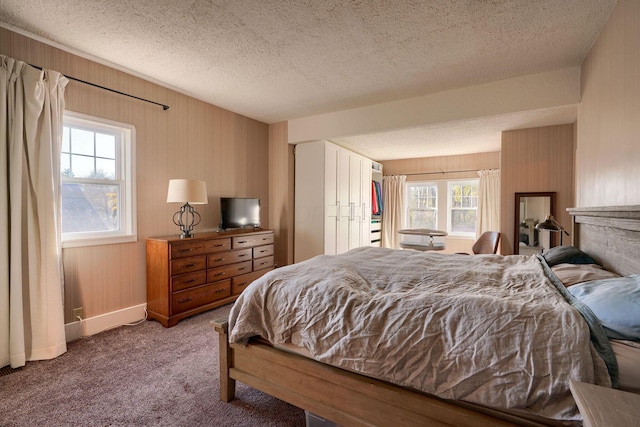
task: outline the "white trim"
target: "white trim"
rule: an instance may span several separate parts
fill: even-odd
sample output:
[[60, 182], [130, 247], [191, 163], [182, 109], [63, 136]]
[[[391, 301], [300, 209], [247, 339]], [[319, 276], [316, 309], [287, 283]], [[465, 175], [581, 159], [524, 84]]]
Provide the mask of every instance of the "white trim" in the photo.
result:
[[102, 245], [135, 242], [139, 241], [137, 235], [119, 235], [117, 236], [113, 236], [97, 237], [81, 239], [65, 240], [62, 245], [63, 248], [82, 247], [89, 246]]
[[436, 222], [433, 228], [438, 229], [438, 225], [440, 222], [440, 213], [439, 208], [441, 205], [441, 191], [439, 184], [437, 180], [431, 180], [429, 181], [409, 181], [405, 182], [405, 197], [404, 222], [409, 228], [413, 227], [410, 224], [410, 210], [411, 194], [410, 187], [426, 186], [430, 186], [432, 185], [436, 187], [436, 207], [432, 208], [424, 209], [426, 210], [431, 210], [436, 212], [435, 218]]
[[[118, 142], [118, 147], [116, 155], [117, 175], [109, 184], [119, 185], [121, 193], [119, 212], [121, 230], [110, 231], [75, 233], [62, 233], [62, 248], [89, 246], [119, 243], [133, 242], [137, 241], [137, 215], [136, 172], [135, 168], [136, 162], [136, 129], [134, 125], [72, 111], [64, 110], [64, 125], [74, 127], [85, 128], [93, 132], [99, 131], [116, 135]], [[86, 181], [75, 179], [72, 181]], [[66, 178], [62, 177], [63, 183]]]
[[66, 341], [69, 342], [84, 337], [96, 334], [110, 329], [139, 321], [145, 318], [146, 314], [146, 303], [107, 313], [83, 320], [65, 324]]
[[[479, 188], [479, 178], [463, 178], [459, 179], [446, 180], [447, 192], [446, 190], [447, 200], [446, 205], [447, 217], [447, 231], [450, 237], [466, 237], [476, 239], [476, 234], [475, 230], [472, 232], [452, 232], [452, 216], [451, 214], [453, 210], [451, 200], [451, 189], [452, 185], [475, 185]], [[475, 210], [477, 214], [478, 207], [474, 208], [457, 208], [454, 210]]]

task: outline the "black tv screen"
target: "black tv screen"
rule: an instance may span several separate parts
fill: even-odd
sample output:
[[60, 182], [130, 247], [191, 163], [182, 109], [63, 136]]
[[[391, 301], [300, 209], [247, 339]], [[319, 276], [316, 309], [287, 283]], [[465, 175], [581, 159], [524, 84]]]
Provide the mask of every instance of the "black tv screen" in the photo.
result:
[[250, 227], [256, 228], [260, 226], [260, 199], [256, 198], [223, 198], [220, 199], [221, 216], [220, 229], [224, 230], [228, 229]]

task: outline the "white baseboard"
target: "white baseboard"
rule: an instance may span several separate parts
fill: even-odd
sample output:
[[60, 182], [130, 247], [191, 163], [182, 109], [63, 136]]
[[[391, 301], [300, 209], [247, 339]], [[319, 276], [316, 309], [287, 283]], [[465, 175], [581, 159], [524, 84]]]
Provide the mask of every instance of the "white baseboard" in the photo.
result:
[[139, 321], [145, 318], [146, 314], [146, 303], [130, 307], [112, 312], [70, 323], [65, 325], [66, 341], [69, 342], [79, 338], [96, 334], [103, 331]]

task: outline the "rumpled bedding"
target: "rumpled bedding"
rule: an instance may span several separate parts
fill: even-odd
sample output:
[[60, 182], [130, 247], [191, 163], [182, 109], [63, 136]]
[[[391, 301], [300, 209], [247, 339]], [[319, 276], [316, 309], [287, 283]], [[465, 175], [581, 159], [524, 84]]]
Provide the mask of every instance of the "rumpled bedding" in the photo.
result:
[[246, 343], [251, 337], [260, 336], [275, 344], [291, 343], [309, 351], [315, 360], [448, 399], [459, 400], [503, 410], [521, 412], [556, 420], [581, 420], [569, 389], [569, 379], [608, 386], [612, 384], [606, 366], [591, 344], [589, 327], [579, 312], [570, 305], [545, 275], [540, 260], [534, 256], [460, 255], [364, 247], [336, 256], [322, 255], [303, 262], [274, 270], [252, 283], [239, 297], [230, 312], [230, 343]]

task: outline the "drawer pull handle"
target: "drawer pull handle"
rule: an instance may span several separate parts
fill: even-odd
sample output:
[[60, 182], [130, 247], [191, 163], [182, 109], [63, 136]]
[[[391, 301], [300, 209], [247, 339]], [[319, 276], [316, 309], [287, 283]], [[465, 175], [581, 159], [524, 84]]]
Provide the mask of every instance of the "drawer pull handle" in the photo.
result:
[[215, 290], [214, 293], [222, 293], [227, 291], [227, 288], [222, 288]]
[[243, 244], [249, 242], [247, 241], [238, 241], [239, 244]]
[[183, 281], [183, 283], [191, 283], [195, 281], [195, 279], [190, 279]]
[[193, 300], [192, 299], [191, 297], [187, 297], [189, 298], [184, 298], [179, 300], [178, 302], [181, 303], [185, 303]]
[[225, 245], [223, 244], [215, 244], [214, 247], [222, 247]]
[[270, 240], [270, 238], [264, 238], [261, 240], [266, 241]]
[[260, 253], [264, 253], [268, 251], [266, 250], [261, 250]]
[[242, 271], [246, 269], [245, 267], [242, 267], [237, 270]]
[[185, 264], [183, 267], [187, 268], [196, 266], [196, 264], [195, 263], [191, 263], [189, 264]]
[[178, 252], [182, 253], [183, 252], [190, 252], [196, 249], [202, 249], [205, 247], [201, 246], [197, 246], [199, 247], [183, 248], [178, 250]]
[[225, 260], [225, 258], [218, 258], [213, 261], [215, 262], [220, 262]]
[[225, 274], [225, 272], [218, 272], [214, 274], [214, 278], [215, 277], [221, 276]]
[[238, 257], [245, 257], [248, 255], [246, 254], [242, 254], [238, 255]]
[[246, 280], [245, 282], [243, 282], [237, 285], [238, 287], [242, 287], [247, 285], [247, 284]]

